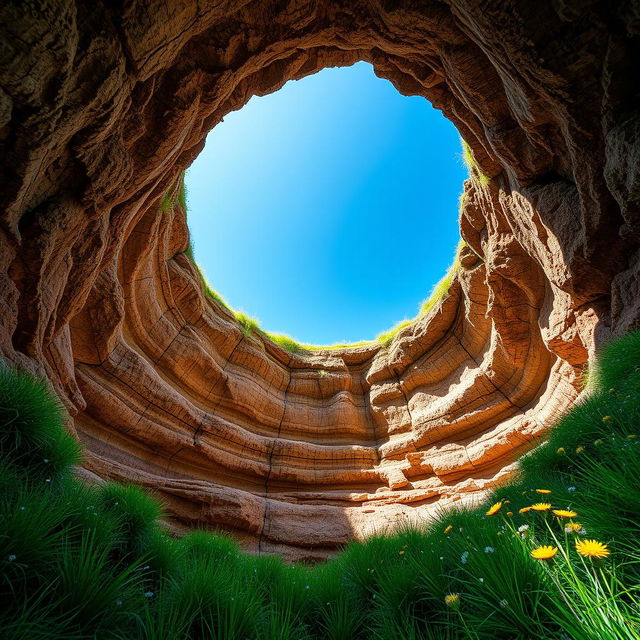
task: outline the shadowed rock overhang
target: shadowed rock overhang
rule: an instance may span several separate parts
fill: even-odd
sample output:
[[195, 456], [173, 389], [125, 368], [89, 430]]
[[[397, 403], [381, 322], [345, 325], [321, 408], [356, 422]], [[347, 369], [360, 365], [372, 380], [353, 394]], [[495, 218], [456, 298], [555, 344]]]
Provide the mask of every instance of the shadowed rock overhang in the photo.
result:
[[[0, 352], [7, 360], [47, 376], [69, 410], [69, 425], [86, 447], [85, 476], [131, 481], [156, 490], [178, 529], [197, 524], [230, 530], [248, 549], [305, 559], [322, 558], [349, 540], [428, 518], [435, 508], [476, 499], [514, 473], [516, 459], [535, 444], [580, 392], [584, 369], [601, 340], [637, 325], [640, 314], [639, 138], [640, 122], [636, 73], [640, 17], [632, 2], [310, 0], [95, 1], [45, 0], [31, 3], [5, 3], [0, 9], [0, 194], [3, 207], [0, 228]], [[398, 333], [390, 344], [290, 354], [260, 335], [245, 335], [229, 313], [203, 294], [198, 272], [185, 253], [189, 239], [183, 208], [160, 206], [164, 193], [176, 191], [180, 175], [202, 149], [206, 134], [231, 110], [327, 66], [347, 65], [365, 59], [403, 94], [425, 96], [450, 119], [470, 146], [477, 165], [465, 186], [459, 227], [467, 245], [449, 293], [429, 313]]]

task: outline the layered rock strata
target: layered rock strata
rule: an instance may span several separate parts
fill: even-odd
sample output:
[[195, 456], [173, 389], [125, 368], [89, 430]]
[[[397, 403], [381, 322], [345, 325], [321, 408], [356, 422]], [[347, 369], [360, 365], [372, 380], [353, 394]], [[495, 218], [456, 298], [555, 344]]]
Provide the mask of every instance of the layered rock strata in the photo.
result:
[[[431, 2], [362, 0], [168, 2], [157, 0], [82, 3], [68, 0], [5, 4], [0, 10], [0, 191], [4, 205], [0, 225], [0, 351], [6, 359], [48, 376], [70, 414], [69, 425], [86, 447], [85, 476], [132, 481], [158, 492], [176, 529], [200, 525], [230, 530], [249, 549], [304, 560], [324, 557], [349, 540], [428, 519], [436, 508], [477, 499], [514, 473], [517, 457], [537, 443], [556, 418], [577, 397], [584, 368], [601, 340], [639, 324], [639, 107], [634, 75], [640, 16], [633, 3], [478, 1]], [[433, 310], [399, 333], [390, 344], [289, 354], [259, 334], [245, 334], [227, 311], [204, 295], [197, 270], [187, 257], [188, 231], [181, 206], [160, 206], [166, 192], [174, 196], [178, 177], [202, 148], [207, 131], [253, 96], [273, 92], [288, 80], [359, 60], [369, 61], [404, 94], [423, 95], [454, 122], [470, 146], [478, 166], [465, 186], [460, 225], [467, 245], [450, 291]]]

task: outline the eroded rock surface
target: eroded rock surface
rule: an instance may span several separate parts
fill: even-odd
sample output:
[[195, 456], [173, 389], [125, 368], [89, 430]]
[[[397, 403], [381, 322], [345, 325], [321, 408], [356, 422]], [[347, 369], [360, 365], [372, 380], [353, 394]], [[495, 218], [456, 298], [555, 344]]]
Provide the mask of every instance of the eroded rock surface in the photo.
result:
[[[41, 0], [0, 6], [0, 190], [3, 206], [0, 228], [0, 351], [8, 360], [47, 375], [68, 409], [71, 427], [86, 446], [85, 476], [132, 481], [154, 489], [165, 502], [175, 528], [203, 525], [231, 530], [248, 549], [306, 559], [321, 558], [349, 540], [428, 518], [436, 507], [473, 500], [513, 474], [518, 456], [536, 444], [560, 413], [577, 397], [584, 368], [600, 340], [637, 325], [640, 314], [639, 144], [640, 120], [636, 77], [640, 12], [634, 2], [457, 1], [316, 0], [104, 1]], [[230, 111], [241, 107], [252, 95], [274, 92], [288, 80], [362, 59], [404, 93], [424, 96], [453, 121], [469, 144], [481, 171], [466, 183], [460, 229], [466, 243], [459, 272], [447, 296], [430, 313], [402, 331], [390, 345], [290, 354], [258, 335], [245, 336], [228, 312], [204, 296], [196, 269], [185, 255], [189, 239], [183, 210], [159, 205], [203, 146], [206, 133]]]

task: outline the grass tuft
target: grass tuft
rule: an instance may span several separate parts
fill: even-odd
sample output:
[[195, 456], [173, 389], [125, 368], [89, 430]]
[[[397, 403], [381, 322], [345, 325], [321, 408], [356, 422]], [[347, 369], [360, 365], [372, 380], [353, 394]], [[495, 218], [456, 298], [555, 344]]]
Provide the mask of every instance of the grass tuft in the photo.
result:
[[64, 427], [64, 417], [62, 405], [52, 393], [47, 382], [6, 366], [0, 363], [0, 456], [5, 462], [21, 469], [28, 469], [31, 479], [36, 480], [44, 479], [54, 484], [74, 464], [80, 460], [80, 446]]
[[256, 334], [260, 332], [260, 328], [259, 323], [257, 319], [253, 318], [242, 312], [235, 312], [234, 314], [244, 336], [244, 337], [249, 338]]
[[118, 548], [121, 555], [126, 558], [144, 554], [149, 547], [156, 531], [156, 524], [161, 515], [161, 511], [159, 503], [152, 495], [133, 485], [122, 486], [114, 483], [110, 483], [102, 487], [98, 495], [98, 500], [102, 512], [113, 515], [117, 523], [119, 534]]
[[266, 333], [269, 339], [276, 344], [287, 351], [294, 354], [303, 352], [307, 350], [303, 344], [285, 334]]
[[469, 175], [472, 180], [476, 180], [484, 187], [488, 186], [491, 179], [482, 172], [473, 155], [471, 148], [465, 140], [461, 138], [462, 150], [462, 158], [469, 172]]

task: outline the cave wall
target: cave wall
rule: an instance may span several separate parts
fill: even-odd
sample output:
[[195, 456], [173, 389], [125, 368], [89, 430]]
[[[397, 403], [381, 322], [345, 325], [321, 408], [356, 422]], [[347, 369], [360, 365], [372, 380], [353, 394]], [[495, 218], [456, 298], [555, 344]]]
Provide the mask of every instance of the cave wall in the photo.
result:
[[[514, 473], [517, 457], [537, 443], [556, 418], [580, 394], [582, 373], [600, 341], [636, 326], [640, 316], [639, 97], [633, 65], [638, 60], [640, 13], [637, 2], [344, 0], [114, 1], [49, 0], [2, 4], [0, 8], [0, 197], [0, 352], [7, 360], [47, 376], [69, 412], [69, 426], [85, 445], [84, 476], [128, 480], [153, 488], [164, 501], [176, 530], [198, 524], [231, 530], [248, 549], [305, 559], [324, 557], [346, 541], [428, 518], [435, 508], [475, 500]], [[460, 224], [467, 247], [449, 294], [431, 312], [399, 333], [390, 345], [289, 354], [261, 336], [245, 336], [228, 312], [203, 295], [198, 273], [184, 253], [189, 243], [184, 210], [159, 206], [164, 193], [176, 190], [179, 174], [197, 156], [210, 129], [253, 96], [275, 91], [288, 80], [360, 60], [368, 61], [403, 94], [425, 96], [455, 124], [471, 148], [479, 169], [465, 185]]]

